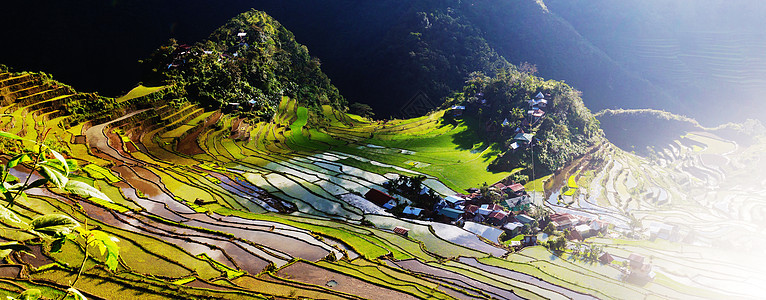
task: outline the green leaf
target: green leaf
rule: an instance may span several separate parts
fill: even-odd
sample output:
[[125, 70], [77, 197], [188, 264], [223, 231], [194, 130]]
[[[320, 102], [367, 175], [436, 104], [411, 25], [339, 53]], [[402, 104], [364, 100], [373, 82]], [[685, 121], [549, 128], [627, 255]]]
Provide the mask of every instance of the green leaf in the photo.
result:
[[40, 298], [41, 298], [42, 294], [41, 290], [37, 289], [27, 289], [19, 295], [18, 299], [21, 300], [36, 300]]
[[26, 227], [26, 223], [23, 222], [15, 213], [4, 206], [0, 206], [0, 220], [9, 225], [8, 223], [12, 223], [17, 228], [22, 228]]
[[74, 296], [75, 300], [87, 300], [87, 298], [80, 292], [73, 287], [69, 287], [71, 288], [67, 289], [68, 294]]
[[11, 133], [3, 131], [0, 131], [0, 137], [2, 137], [17, 140], [24, 141], [37, 142], [27, 139], [23, 138]]
[[59, 253], [66, 242], [66, 238], [61, 238], [54, 240], [51, 244], [51, 248], [50, 252], [53, 253]]
[[109, 270], [115, 271], [118, 265], [118, 260], [120, 248], [116, 243], [118, 241], [116, 238], [109, 236], [106, 232], [100, 231], [95, 230], [91, 232], [92, 234], [92, 239], [97, 243], [96, 245], [102, 255], [106, 254], [106, 264]]
[[41, 178], [33, 182], [26, 187], [25, 190], [42, 186], [49, 181], [45, 178]]
[[35, 231], [51, 237], [62, 237], [72, 232], [73, 229], [80, 226], [78, 222], [70, 217], [65, 215], [55, 214], [50, 214], [35, 218], [32, 222], [32, 229]]
[[56, 185], [59, 189], [64, 189], [69, 180], [66, 176], [60, 172], [48, 166], [42, 165], [41, 168], [42, 170], [41, 175], [49, 181]]
[[86, 198], [92, 197], [100, 199], [108, 202], [113, 203], [113, 202], [107, 195], [95, 188], [83, 182], [74, 180], [69, 180], [64, 188], [66, 190], [70, 192]]
[[32, 161], [27, 154], [20, 154], [8, 161], [6, 165], [6, 169], [9, 170], [12, 168], [16, 167], [18, 164], [26, 162], [32, 162]]
[[65, 174], [68, 176], [70, 172], [69, 166], [65, 158], [58, 152], [50, 148], [48, 148], [48, 149], [55, 158], [61, 163], [65, 170]]

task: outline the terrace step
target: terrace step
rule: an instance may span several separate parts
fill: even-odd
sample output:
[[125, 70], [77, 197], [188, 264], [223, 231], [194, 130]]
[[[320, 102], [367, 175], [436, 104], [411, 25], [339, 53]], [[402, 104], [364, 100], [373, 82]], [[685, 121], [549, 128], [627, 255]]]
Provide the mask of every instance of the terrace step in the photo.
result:
[[[169, 131], [177, 128], [200, 115], [204, 112], [204, 108], [197, 108], [197, 109], [187, 114], [182, 117], [177, 119], [176, 121], [164, 126], [163, 130], [161, 130], [161, 133], [167, 132]], [[190, 105], [190, 107], [196, 107], [196, 105]]]
[[7, 78], [11, 77], [12, 74], [8, 72], [0, 72], [0, 81], [3, 80], [7, 79]]
[[58, 88], [46, 90], [35, 94], [16, 99], [16, 102], [21, 106], [25, 106], [35, 103], [33, 102], [38, 102], [48, 100], [60, 96], [68, 94], [72, 94], [69, 88], [65, 87], [56, 87]]
[[31, 79], [31, 76], [28, 74], [20, 74], [22, 75], [14, 76], [10, 77], [3, 80], [0, 80], [0, 88], [2, 88], [16, 84]]
[[26, 89], [34, 86], [41, 85], [42, 83], [42, 79], [38, 78], [29, 78], [29, 80], [23, 81], [16, 84], [5, 87], [2, 89], [5, 89], [10, 93]]
[[184, 116], [189, 113], [189, 111], [195, 107], [194, 105], [188, 104], [171, 114], [167, 116], [163, 116], [161, 119], [167, 123], [173, 123]]

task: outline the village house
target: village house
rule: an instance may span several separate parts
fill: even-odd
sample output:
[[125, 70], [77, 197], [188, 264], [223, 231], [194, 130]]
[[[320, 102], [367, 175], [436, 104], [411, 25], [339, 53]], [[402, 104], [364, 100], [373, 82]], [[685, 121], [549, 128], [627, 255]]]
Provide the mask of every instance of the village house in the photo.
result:
[[416, 218], [420, 217], [422, 215], [423, 209], [419, 208], [417, 208], [410, 206], [406, 206], [408, 207], [405, 207], [402, 213], [405, 215]]
[[610, 224], [608, 222], [601, 220], [597, 219], [590, 222], [590, 227], [593, 234], [601, 233], [604, 234], [606, 233], [608, 228]]
[[394, 233], [404, 236], [408, 236], [409, 229], [402, 227], [396, 226], [393, 230]]
[[367, 200], [377, 205], [382, 207], [387, 203], [392, 200], [394, 200], [394, 198], [386, 193], [378, 190], [376, 189], [370, 189], [364, 196]]
[[523, 214], [520, 214], [515, 216], [516, 221], [517, 221], [523, 224], [531, 224], [534, 220], [533, 218], [527, 215]]
[[521, 229], [523, 228], [523, 224], [519, 222], [509, 222], [503, 226], [503, 228], [506, 232], [507, 237], [508, 236], [513, 237], [521, 233]]
[[575, 226], [579, 223], [579, 219], [576, 217], [568, 213], [557, 213], [550, 216], [551, 221], [556, 229], [557, 230], [562, 230], [569, 229]]
[[448, 207], [445, 207], [438, 210], [438, 214], [446, 217], [450, 219], [451, 220], [456, 220], [461, 218], [464, 212], [463, 211]]
[[521, 145], [526, 145], [531, 143], [534, 136], [534, 134], [528, 133], [519, 133], [514, 136], [513, 140], [520, 144]]
[[603, 264], [610, 264], [614, 259], [609, 253], [605, 252], [599, 257], [599, 261]]
[[505, 202], [509, 209], [513, 211], [521, 211], [528, 207], [532, 204], [532, 198], [527, 195], [523, 195], [523, 196], [511, 198], [506, 200]]
[[508, 215], [507, 213], [501, 210], [496, 210], [498, 211], [494, 211], [488, 215], [489, 222], [488, 220], [488, 222], [496, 226], [500, 226], [504, 225], [507, 219]]
[[453, 207], [453, 208], [457, 206], [462, 205], [465, 203], [465, 199], [456, 195], [452, 195], [448, 196], [443, 199], [449, 206], [449, 207]]
[[652, 279], [655, 277], [655, 273], [652, 270], [652, 264], [645, 262], [645, 258], [641, 255], [636, 253], [632, 253], [628, 258], [629, 265], [630, 269], [630, 275], [640, 277], [638, 278]]
[[522, 241], [522, 245], [526, 247], [527, 246], [533, 246], [537, 244], [537, 236], [535, 235], [525, 235]]
[[522, 185], [518, 183], [514, 183], [514, 184], [507, 186], [504, 191], [510, 195], [515, 196], [513, 197], [518, 197], [523, 195], [526, 194], [525, 187]]
[[448, 113], [454, 117], [462, 117], [463, 114], [465, 110], [465, 106], [459, 105], [453, 105], [448, 111]]

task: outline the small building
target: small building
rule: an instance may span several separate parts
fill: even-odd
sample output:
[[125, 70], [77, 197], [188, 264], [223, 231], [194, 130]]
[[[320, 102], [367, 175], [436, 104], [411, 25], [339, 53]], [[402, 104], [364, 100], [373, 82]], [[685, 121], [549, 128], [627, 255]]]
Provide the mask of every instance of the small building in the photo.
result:
[[542, 110], [538, 108], [537, 109], [529, 110], [528, 113], [533, 119], [538, 119], [544, 116], [545, 112]]
[[242, 38], [246, 37], [247, 35], [247, 33], [243, 32], [239, 32], [237, 35], [237, 37]]
[[450, 207], [453, 207], [464, 204], [465, 202], [466, 201], [462, 198], [458, 196], [454, 195], [451, 195], [444, 198], [444, 201], [447, 202]]
[[577, 231], [575, 230], [569, 230], [565, 238], [571, 241], [582, 241], [583, 239], [582, 235]]
[[577, 225], [579, 221], [579, 219], [572, 215], [568, 213], [557, 213], [550, 216], [550, 218], [557, 230], [563, 230], [571, 228]]
[[505, 118], [501, 125], [501, 126], [506, 127], [510, 126], [510, 123], [507, 118]]
[[364, 196], [367, 200], [377, 205], [382, 207], [387, 203], [392, 200], [394, 200], [394, 198], [386, 193], [376, 189], [370, 189]]
[[534, 136], [534, 134], [526, 133], [519, 133], [514, 136], [514, 141], [518, 142], [521, 144], [530, 144]]
[[417, 208], [410, 206], [404, 207], [403, 214], [415, 217], [419, 217], [422, 215], [423, 209], [419, 208]]
[[394, 234], [395, 233], [404, 236], [408, 236], [409, 229], [397, 226], [393, 229]]
[[610, 224], [608, 222], [596, 219], [596, 220], [591, 221], [590, 226], [592, 232], [595, 233], [600, 232], [605, 234]]
[[675, 228], [674, 226], [657, 222], [653, 222], [649, 227], [650, 237], [654, 239], [658, 238], [663, 239], [670, 241]]
[[525, 246], [533, 246], [537, 244], [537, 236], [535, 235], [525, 235], [522, 241], [522, 245]]
[[517, 221], [523, 224], [529, 224], [533, 222], [534, 220], [534, 218], [524, 214], [520, 214], [515, 216], [516, 221]]
[[398, 203], [393, 199], [391, 199], [382, 206], [387, 209], [392, 209], [398, 205]]
[[461, 117], [463, 114], [465, 110], [465, 106], [459, 105], [455, 105], [451, 107], [448, 112], [449, 114], [455, 117]]
[[497, 204], [493, 203], [491, 204], [484, 204], [480, 207], [491, 211], [502, 211], [503, 209], [503, 207]]
[[492, 224], [496, 226], [501, 226], [506, 223], [508, 214], [505, 212], [501, 210], [497, 211], [494, 211], [488, 215], [489, 221]]
[[497, 188], [496, 189], [501, 191], [507, 187], [502, 183], [500, 182], [493, 184], [491, 187]]
[[585, 224], [581, 224], [574, 227], [574, 231], [578, 232], [578, 233], [583, 239], [591, 236], [591, 230], [590, 226]]
[[240, 109], [240, 103], [234, 102], [231, 102], [227, 103], [223, 110], [223, 113], [231, 113]]
[[533, 204], [532, 198], [527, 195], [522, 195], [524, 196], [514, 197], [516, 198], [507, 199], [505, 202], [512, 211], [520, 211]]
[[535, 99], [544, 99], [544, 94], [542, 92], [538, 92], [535, 97]]
[[467, 213], [473, 215], [477, 214], [479, 207], [476, 205], [471, 204], [467, 206], [466, 206], [464, 210], [466, 214]]
[[645, 257], [639, 254], [635, 253], [631, 253], [628, 258], [628, 259], [631, 269], [637, 268], [641, 268], [642, 267], [644, 263]]
[[486, 216], [488, 216], [494, 211], [487, 208], [483, 206], [478, 209], [477, 211], [479, 215]]
[[614, 259], [609, 253], [605, 252], [599, 257], [599, 261], [603, 264], [610, 264]]
[[521, 196], [525, 194], [525, 188], [522, 184], [516, 183], [513, 184], [506, 187], [506, 192], [515, 196]]
[[522, 223], [518, 222], [509, 222], [504, 225], [503, 228], [506, 232], [507, 236], [513, 237], [519, 234], [524, 225]]
[[458, 210], [453, 208], [446, 207], [439, 210], [438, 209], [438, 214], [446, 217], [453, 220], [456, 220], [460, 218], [464, 212], [462, 210]]

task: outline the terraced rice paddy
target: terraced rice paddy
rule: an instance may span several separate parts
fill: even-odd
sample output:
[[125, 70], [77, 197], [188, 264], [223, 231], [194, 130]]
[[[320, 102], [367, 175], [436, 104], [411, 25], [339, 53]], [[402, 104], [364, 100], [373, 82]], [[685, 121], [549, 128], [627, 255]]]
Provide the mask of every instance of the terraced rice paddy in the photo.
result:
[[[64, 99], [81, 97], [74, 92], [61, 94], [55, 86], [37, 87], [34, 75], [0, 74], [0, 89], [4, 98], [2, 110], [14, 116], [2, 119], [3, 130], [33, 139], [49, 128], [49, 135], [81, 163], [76, 176], [102, 189], [115, 203], [79, 198], [47, 187], [32, 189], [28, 200], [20, 200], [12, 209], [25, 221], [44, 213], [64, 213], [91, 227], [97, 226], [120, 240], [121, 258], [117, 273], [100, 268], [102, 257], [90, 257], [77, 288], [88, 296], [109, 298], [116, 289], [122, 295], [144, 299], [209, 297], [227, 299], [307, 297], [341, 299], [374, 298], [503, 299], [532, 298], [684, 298], [739, 294], [734, 286], [720, 285], [737, 278], [739, 269], [756, 281], [763, 279], [740, 264], [721, 269], [720, 277], [705, 275], [701, 260], [690, 253], [678, 262], [670, 259], [677, 251], [660, 242], [647, 243], [595, 238], [618, 258], [635, 251], [654, 257], [662, 278], [642, 287], [621, 282], [616, 267], [588, 264], [555, 255], [539, 246], [513, 253], [482, 241], [475, 235], [456, 226], [439, 223], [400, 220], [374, 209], [358, 195], [400, 175], [426, 175], [425, 185], [444, 195], [506, 177], [509, 173], [487, 173], [486, 167], [495, 152], [487, 145], [466, 139], [467, 124], [441, 125], [441, 112], [415, 119], [374, 122], [327, 108], [312, 112], [286, 97], [272, 120], [257, 123], [187, 105], [177, 108], [147, 104], [112, 120], [70, 125], [64, 112], [57, 116], [23, 97], [40, 94], [38, 101], [50, 101], [54, 107], [63, 106]], [[681, 145], [656, 164], [614, 150], [608, 167], [592, 171], [591, 182], [569, 182], [578, 191], [574, 204], [568, 208], [552, 204], [552, 208], [580, 214], [597, 214], [627, 231], [627, 211], [644, 221], [684, 220], [686, 228], [697, 232], [698, 242], [721, 240], [758, 245], [758, 238], [704, 231], [704, 223], [712, 219], [739, 229], [755, 216], [748, 213], [760, 205], [721, 195], [727, 202], [705, 200], [673, 190], [676, 186], [714, 179], [721, 186], [730, 184], [733, 194], [743, 186], [729, 183], [733, 164], [745, 164], [720, 152], [728, 145], [708, 146], [702, 154], [727, 156], [727, 164], [711, 167], [693, 159], [695, 152]], [[73, 267], [84, 257], [80, 248], [70, 243], [62, 254], [50, 254], [45, 246], [33, 245], [35, 257], [24, 255], [12, 259], [26, 271], [11, 266], [0, 271], [0, 293], [15, 293], [27, 286], [43, 287], [49, 298], [61, 295], [78, 271]], [[163, 89], [139, 88], [117, 102], [138, 104]], [[27, 240], [33, 237], [22, 231], [4, 230], [0, 234], [4, 240]], [[703, 204], [698, 212], [685, 213], [677, 206], [697, 201]], [[720, 286], [708, 295], [694, 291], [710, 284]], [[410, 229], [407, 237], [391, 232], [396, 225]], [[746, 157], [756, 157], [758, 150], [735, 148]], [[23, 179], [29, 171], [19, 166], [11, 174]], [[311, 120], [319, 114], [328, 118], [325, 126]], [[37, 90], [25, 92], [15, 85], [26, 85]], [[659, 218], [648, 213], [648, 209], [660, 209]], [[716, 265], [736, 263], [720, 259]], [[363, 220], [376, 226], [361, 226]], [[733, 219], [720, 220], [723, 213]], [[12, 221], [2, 222], [11, 229]]]

